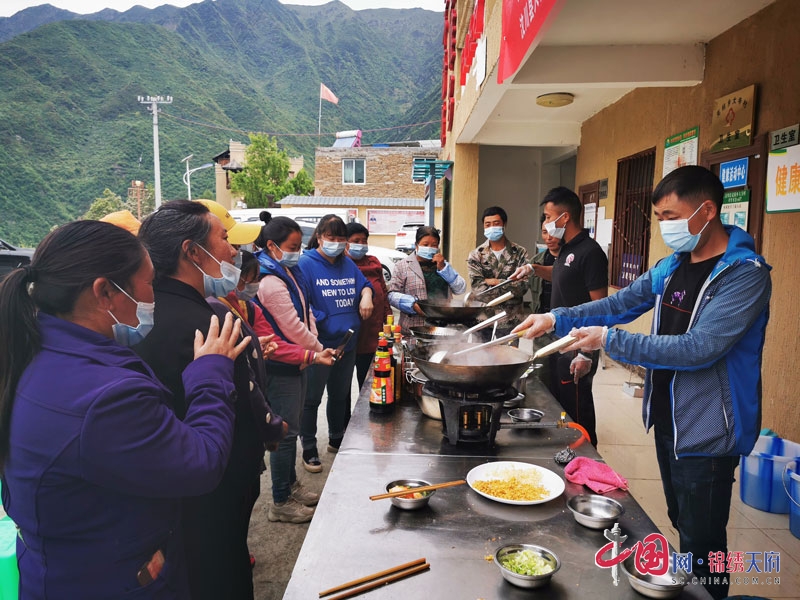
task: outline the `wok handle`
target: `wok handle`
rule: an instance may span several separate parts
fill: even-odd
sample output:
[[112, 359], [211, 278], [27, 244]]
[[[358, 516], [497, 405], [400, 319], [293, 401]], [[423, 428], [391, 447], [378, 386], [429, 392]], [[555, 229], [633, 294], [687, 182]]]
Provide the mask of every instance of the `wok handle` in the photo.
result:
[[452, 353], [451, 356], [456, 356], [461, 355], [483, 349], [492, 346], [501, 345], [521, 337], [530, 329], [528, 328], [516, 332], [502, 337], [492, 341], [487, 342]]

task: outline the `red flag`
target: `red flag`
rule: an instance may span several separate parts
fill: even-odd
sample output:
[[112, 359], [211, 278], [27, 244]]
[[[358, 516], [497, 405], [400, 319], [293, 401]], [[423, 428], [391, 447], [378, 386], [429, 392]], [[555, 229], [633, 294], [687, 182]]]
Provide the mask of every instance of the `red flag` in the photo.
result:
[[338, 98], [334, 95], [332, 91], [323, 84], [321, 82], [320, 87], [320, 98], [330, 102], [338, 105]]

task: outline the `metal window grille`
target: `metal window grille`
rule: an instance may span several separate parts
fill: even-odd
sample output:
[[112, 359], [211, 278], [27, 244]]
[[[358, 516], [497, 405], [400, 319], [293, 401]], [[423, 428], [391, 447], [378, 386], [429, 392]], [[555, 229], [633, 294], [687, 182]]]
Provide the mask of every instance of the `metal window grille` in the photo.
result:
[[655, 148], [618, 160], [615, 211], [611, 263], [611, 284], [621, 288], [628, 285], [644, 272], [648, 264], [648, 253], [650, 237], [651, 198], [652, 194], [655, 159]]

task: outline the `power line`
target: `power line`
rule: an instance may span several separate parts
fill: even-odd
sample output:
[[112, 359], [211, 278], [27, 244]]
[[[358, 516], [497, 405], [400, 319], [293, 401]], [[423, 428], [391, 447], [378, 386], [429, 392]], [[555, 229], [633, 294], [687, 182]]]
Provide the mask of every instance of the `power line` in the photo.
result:
[[[247, 130], [235, 127], [208, 123], [187, 119], [161, 110], [162, 116], [182, 122], [207, 128], [230, 131], [247, 134], [253, 133], [275, 137], [316, 137], [318, 133], [281, 133]], [[365, 133], [395, 130], [437, 123], [438, 119], [429, 121], [389, 127], [368, 129], [361, 130]], [[326, 135], [335, 135], [335, 132], [326, 132]]]

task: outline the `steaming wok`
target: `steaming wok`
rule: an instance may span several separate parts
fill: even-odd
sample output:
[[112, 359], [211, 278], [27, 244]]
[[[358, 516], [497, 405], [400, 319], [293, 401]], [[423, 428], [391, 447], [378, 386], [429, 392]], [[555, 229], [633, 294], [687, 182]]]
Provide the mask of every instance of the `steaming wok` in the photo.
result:
[[497, 310], [493, 307], [487, 307], [483, 302], [471, 301], [464, 305], [462, 301], [446, 300], [429, 300], [419, 300], [417, 303], [424, 313], [426, 318], [431, 319], [437, 319], [450, 322], [460, 322], [478, 320], [479, 318], [493, 315]]
[[[428, 361], [429, 357], [438, 350], [452, 350], [452, 345], [442, 344], [433, 345], [417, 346], [412, 354], [415, 365], [434, 383], [454, 385], [460, 387], [477, 387], [486, 388], [511, 386], [534, 362], [529, 354], [516, 348], [508, 346], [499, 346], [489, 347], [483, 350], [458, 356], [447, 356], [439, 363]], [[475, 344], [460, 344], [459, 348], [465, 348]]]

